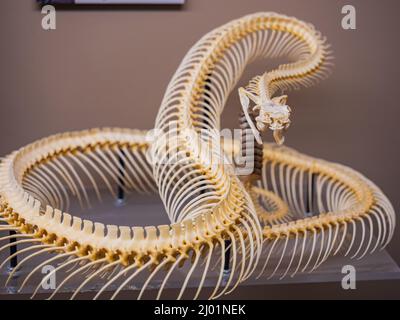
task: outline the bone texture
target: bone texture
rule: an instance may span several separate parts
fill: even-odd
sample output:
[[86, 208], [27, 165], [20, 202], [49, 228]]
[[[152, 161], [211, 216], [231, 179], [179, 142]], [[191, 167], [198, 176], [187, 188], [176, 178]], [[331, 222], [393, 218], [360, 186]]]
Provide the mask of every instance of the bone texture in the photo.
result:
[[[231, 292], [248, 278], [258, 276], [281, 278], [315, 270], [331, 256], [340, 254], [359, 259], [367, 254], [383, 248], [391, 241], [395, 226], [395, 213], [389, 201], [378, 187], [353, 169], [304, 155], [287, 147], [259, 143], [265, 126], [271, 129], [278, 144], [283, 143], [283, 133], [289, 126], [290, 109], [282, 92], [313, 84], [328, 74], [331, 58], [326, 42], [312, 26], [294, 18], [272, 13], [257, 13], [233, 21], [205, 35], [189, 50], [169, 83], [155, 122], [155, 139], [149, 141], [147, 132], [127, 129], [105, 128], [59, 134], [35, 142], [14, 152], [2, 159], [0, 166], [0, 252], [10, 248], [8, 231], [16, 231], [15, 243], [24, 246], [15, 254], [21, 257], [18, 268], [41, 257], [35, 268], [25, 276], [19, 289], [21, 293], [45, 264], [56, 264], [55, 274], [65, 270], [66, 276], [58, 281], [56, 290], [49, 295], [51, 299], [75, 278], [82, 279], [70, 298], [77, 298], [84, 289], [94, 283], [102, 283], [94, 295], [94, 299], [117, 298], [121, 292], [140, 282], [136, 298], [143, 299], [151, 286], [157, 288], [151, 298], [162, 298], [172, 278], [181, 278], [176, 299], [218, 298]], [[77, 203], [83, 208], [89, 208], [108, 193], [116, 197], [115, 185], [127, 193], [159, 193], [171, 224], [148, 227], [107, 225], [70, 214], [71, 204]], [[237, 176], [234, 165], [224, 162], [229, 155], [243, 154], [244, 141], [233, 141], [221, 147], [219, 131], [221, 115], [230, 92], [234, 89], [248, 63], [261, 58], [288, 58], [290, 62], [252, 79], [247, 87], [238, 89], [242, 106], [241, 126], [252, 132], [241, 137], [255, 140], [256, 180], [250, 181]], [[34, 297], [40, 290], [41, 281], [34, 284]], [[200, 280], [193, 284], [195, 274], [200, 274]], [[228, 274], [224, 268], [228, 261], [230, 266]], [[244, 150], [246, 158], [250, 157], [249, 150]], [[194, 293], [189, 292], [189, 287], [196, 287]]]

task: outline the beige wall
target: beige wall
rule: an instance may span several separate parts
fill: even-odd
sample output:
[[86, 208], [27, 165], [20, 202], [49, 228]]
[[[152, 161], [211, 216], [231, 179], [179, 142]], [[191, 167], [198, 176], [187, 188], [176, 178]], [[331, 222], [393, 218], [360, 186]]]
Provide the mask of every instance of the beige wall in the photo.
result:
[[[400, 4], [397, 0], [332, 1], [314, 0], [189, 0], [181, 10], [144, 7], [116, 8], [105, 11], [98, 7], [81, 10], [60, 9], [57, 14], [57, 31], [46, 32], [41, 29], [41, 15], [34, 0], [0, 0], [0, 36], [1, 41], [0, 62], [0, 156], [5, 154], [38, 138], [57, 132], [100, 126], [118, 126], [144, 129], [152, 127], [165, 87], [183, 55], [201, 35], [233, 18], [257, 11], [275, 11], [292, 15], [313, 23], [327, 36], [335, 51], [336, 65], [333, 75], [317, 87], [290, 94], [289, 101], [294, 110], [293, 125], [287, 137], [287, 144], [308, 154], [347, 164], [362, 172], [378, 184], [386, 193], [400, 213], [399, 182], [400, 175], [398, 122], [400, 117], [399, 105], [398, 60], [400, 56], [398, 15]], [[358, 30], [346, 32], [340, 28], [340, 8], [349, 2], [355, 4], [358, 11]], [[237, 127], [238, 97], [233, 94], [223, 115], [223, 124], [228, 127]], [[241, 84], [245, 84], [250, 77], [262, 72], [269, 66], [259, 63], [249, 67]], [[400, 262], [399, 247], [400, 237], [398, 232], [389, 250]]]

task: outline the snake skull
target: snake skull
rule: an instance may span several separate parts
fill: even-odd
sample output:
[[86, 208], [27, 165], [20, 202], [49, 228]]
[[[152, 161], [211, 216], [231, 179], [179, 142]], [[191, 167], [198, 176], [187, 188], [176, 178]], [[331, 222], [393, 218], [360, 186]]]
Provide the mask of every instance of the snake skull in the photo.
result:
[[252, 111], [259, 111], [259, 115], [255, 118], [256, 122], [256, 126], [259, 131], [263, 132], [267, 127], [274, 132], [273, 133], [276, 143], [280, 145], [284, 142], [283, 131], [287, 129], [290, 125], [290, 119], [291, 110], [289, 106], [285, 104], [288, 96], [281, 96], [268, 101], [266, 101], [254, 107]]
[[[240, 87], [239, 92], [240, 99], [245, 116], [253, 132], [255, 138], [258, 143], [262, 145], [262, 141], [260, 133], [264, 131], [268, 128], [273, 131], [273, 135], [275, 140], [278, 145], [282, 145], [284, 141], [283, 133], [290, 125], [290, 117], [291, 111], [290, 107], [286, 105], [287, 99], [286, 95], [281, 96], [270, 99], [260, 97]], [[250, 100], [254, 102], [255, 106], [252, 108], [253, 112], [258, 112], [258, 114], [255, 118], [255, 125], [253, 122], [249, 114]]]

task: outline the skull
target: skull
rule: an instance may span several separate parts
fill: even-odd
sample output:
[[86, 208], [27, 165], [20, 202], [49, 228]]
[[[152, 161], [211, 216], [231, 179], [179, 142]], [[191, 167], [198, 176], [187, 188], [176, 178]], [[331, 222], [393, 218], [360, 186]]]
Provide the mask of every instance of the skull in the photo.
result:
[[273, 131], [274, 137], [278, 144], [282, 144], [284, 140], [282, 135], [283, 131], [287, 129], [290, 125], [290, 119], [289, 119], [291, 111], [290, 107], [285, 104], [286, 102], [287, 96], [281, 96], [268, 101], [262, 103], [254, 108], [259, 111], [259, 115], [255, 118], [256, 124], [257, 129], [264, 132], [267, 127]]

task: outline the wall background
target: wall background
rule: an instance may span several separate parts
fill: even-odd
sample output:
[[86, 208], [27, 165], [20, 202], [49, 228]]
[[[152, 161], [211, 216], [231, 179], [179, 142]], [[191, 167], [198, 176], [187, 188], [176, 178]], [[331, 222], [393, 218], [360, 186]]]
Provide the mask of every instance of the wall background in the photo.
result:
[[[184, 8], [174, 7], [85, 7], [79, 10], [60, 7], [57, 13], [57, 30], [48, 32], [41, 29], [42, 15], [34, 0], [1, 0], [0, 5], [0, 37], [2, 41], [0, 55], [0, 156], [34, 140], [57, 132], [103, 126], [115, 126], [145, 129], [152, 127], [166, 85], [187, 50], [205, 33], [231, 19], [257, 11], [274, 11], [291, 15], [312, 23], [328, 38], [335, 52], [336, 64], [333, 75], [316, 87], [289, 94], [289, 104], [294, 108], [293, 123], [287, 136], [287, 144], [305, 153], [348, 165], [362, 172], [384, 190], [400, 213], [399, 181], [400, 175], [400, 151], [398, 87], [400, 45], [398, 39], [400, 2], [396, 0], [333, 1], [321, 0], [188, 0]], [[357, 11], [357, 31], [347, 31], [340, 27], [342, 5], [355, 4]], [[223, 118], [223, 127], [237, 127], [239, 100], [235, 91], [228, 102]], [[246, 84], [251, 77], [272, 66], [258, 63], [248, 68], [240, 84]], [[400, 233], [398, 229], [388, 251], [400, 262]]]

